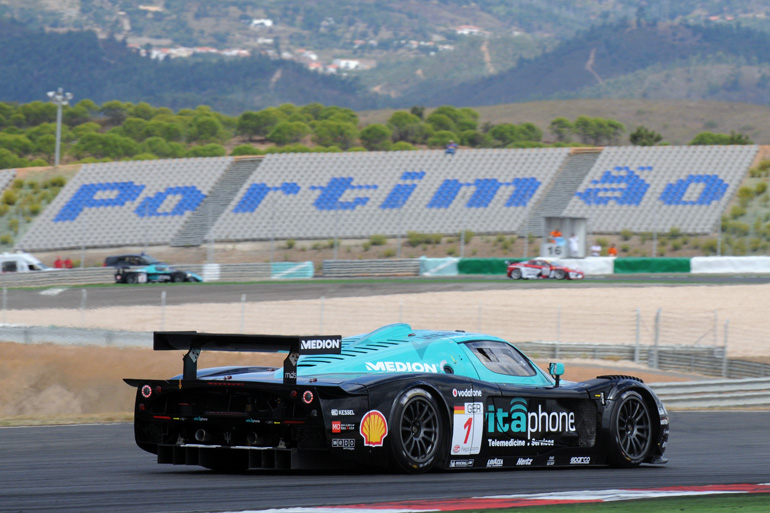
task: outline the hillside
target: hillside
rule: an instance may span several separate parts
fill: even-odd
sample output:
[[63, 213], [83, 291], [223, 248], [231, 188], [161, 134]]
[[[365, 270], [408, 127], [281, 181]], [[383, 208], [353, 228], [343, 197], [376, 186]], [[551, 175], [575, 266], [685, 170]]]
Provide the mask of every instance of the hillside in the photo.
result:
[[87, 98], [99, 103], [116, 99], [133, 102], [145, 102], [174, 109], [193, 108], [205, 103], [220, 111], [235, 114], [246, 110], [284, 103], [306, 104], [314, 101], [357, 108], [375, 105], [370, 96], [362, 91], [355, 80], [314, 73], [294, 62], [256, 56], [235, 60], [220, 59], [194, 62], [186, 60], [156, 61], [143, 58], [132, 52], [121, 42], [110, 39], [100, 39], [92, 32], [47, 33], [29, 30], [23, 25], [0, 19], [0, 76], [14, 78], [0, 80], [0, 100], [26, 102], [44, 99], [46, 91], [64, 87], [75, 94], [77, 99]]
[[[436, 90], [414, 93], [421, 103], [436, 105], [450, 102], [464, 106], [483, 105], [563, 97], [598, 96], [597, 90], [614, 92], [627, 98], [640, 97], [658, 97], [657, 84], [627, 89], [614, 88], [604, 85], [609, 81], [632, 77], [634, 73], [651, 68], [673, 70], [679, 68], [691, 68], [695, 65], [706, 66], [717, 71], [709, 82], [709, 88], [697, 95], [698, 84], [672, 95], [681, 98], [700, 98], [729, 99], [743, 101], [743, 87], [767, 89], [770, 76], [761, 75], [750, 84], [745, 82], [740, 69], [726, 72], [721, 68], [726, 62], [736, 66], [748, 62], [766, 66], [770, 58], [762, 49], [770, 46], [770, 34], [737, 28], [670, 25], [642, 25], [627, 22], [598, 27], [585, 32], [562, 44], [552, 51], [530, 59], [522, 59], [515, 68], [478, 80]], [[627, 79], [620, 83], [641, 82]]]
[[175, 108], [207, 104], [231, 114], [284, 102], [336, 104], [353, 108], [431, 106], [444, 104], [473, 106], [547, 99], [582, 98], [675, 98], [770, 103], [770, 57], [764, 51], [770, 42], [770, 0], [752, 0], [729, 4], [715, 0], [650, 0], [642, 4], [630, 0], [574, 1], [500, 0], [319, 0], [311, 3], [297, 0], [248, 0], [121, 2], [114, 0], [81, 0], [74, 2], [0, 0], [0, 34], [5, 50], [0, 58], [0, 75], [13, 78], [0, 84], [0, 101], [31, 101], [39, 89], [63, 86], [98, 102], [104, 100], [143, 101]]

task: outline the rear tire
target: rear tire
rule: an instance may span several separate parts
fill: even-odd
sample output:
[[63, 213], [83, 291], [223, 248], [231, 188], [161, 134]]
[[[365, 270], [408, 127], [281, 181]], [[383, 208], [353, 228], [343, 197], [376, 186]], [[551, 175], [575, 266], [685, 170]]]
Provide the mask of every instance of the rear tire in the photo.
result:
[[609, 460], [611, 465], [619, 467], [634, 467], [639, 465], [647, 458], [652, 447], [652, 418], [647, 404], [639, 393], [634, 391], [624, 392], [612, 409], [610, 421], [610, 435]]
[[136, 274], [134, 273], [130, 273], [125, 276], [125, 281], [130, 284], [134, 284], [138, 283], [138, 278]]
[[564, 270], [561, 269], [557, 269], [553, 271], [553, 276], [555, 279], [562, 280], [566, 278], [566, 274]]
[[445, 432], [445, 426], [437, 403], [431, 394], [424, 389], [414, 388], [402, 394], [397, 401], [391, 420], [392, 441], [391, 446], [393, 458], [398, 467], [409, 473], [422, 473], [428, 471], [440, 462], [444, 446]]

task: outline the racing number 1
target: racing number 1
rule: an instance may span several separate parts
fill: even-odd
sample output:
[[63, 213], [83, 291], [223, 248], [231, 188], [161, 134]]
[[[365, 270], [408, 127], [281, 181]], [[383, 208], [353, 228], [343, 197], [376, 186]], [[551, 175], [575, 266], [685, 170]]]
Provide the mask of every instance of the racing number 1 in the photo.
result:
[[465, 438], [463, 444], [467, 445], [469, 437], [470, 437], [472, 424], [473, 420], [473, 417], [469, 417], [463, 426], [466, 430]]
[[453, 417], [453, 429], [451, 453], [454, 455], [469, 454], [479, 454], [481, 445], [483, 420], [483, 402], [468, 402], [470, 403], [459, 404], [454, 406]]

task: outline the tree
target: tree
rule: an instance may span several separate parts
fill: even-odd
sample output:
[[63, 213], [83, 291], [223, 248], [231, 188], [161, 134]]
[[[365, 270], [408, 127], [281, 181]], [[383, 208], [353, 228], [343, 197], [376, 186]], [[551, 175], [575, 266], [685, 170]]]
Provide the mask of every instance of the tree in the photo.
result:
[[574, 123], [574, 131], [583, 143], [592, 144], [596, 146], [616, 141], [620, 134], [625, 132], [625, 126], [614, 120], [599, 118], [593, 118], [586, 116], [579, 116]]
[[226, 152], [225, 147], [219, 144], [212, 143], [201, 146], [195, 146], [186, 151], [185, 157], [221, 157], [226, 156]]
[[426, 127], [418, 116], [404, 111], [397, 111], [392, 114], [387, 123], [388, 128], [393, 132], [391, 137], [394, 142], [405, 141], [414, 144], [419, 144], [424, 142], [427, 136]]
[[120, 128], [121, 134], [136, 141], [142, 141], [145, 137], [145, 130], [147, 123], [143, 118], [129, 117], [123, 123]]
[[363, 129], [360, 134], [360, 138], [361, 142], [365, 148], [370, 151], [381, 150], [388, 150], [392, 133], [389, 128], [381, 124], [370, 124]]
[[753, 144], [751, 140], [746, 135], [738, 133], [732, 132], [728, 135], [709, 132], [701, 132], [688, 144], [693, 145], [740, 145]]
[[267, 134], [266, 139], [274, 143], [282, 146], [288, 144], [298, 142], [301, 140], [311, 132], [311, 128], [305, 123], [297, 122], [281, 121]]
[[141, 146], [131, 139], [113, 132], [105, 134], [95, 133], [88, 133], [82, 136], [72, 148], [73, 154], [79, 159], [90, 156], [98, 159], [105, 158], [116, 160], [126, 157], [131, 157], [141, 152]]
[[202, 114], [194, 116], [188, 128], [187, 137], [188, 141], [208, 142], [221, 140], [225, 138], [225, 132], [221, 122], [215, 116], [208, 114]]
[[661, 142], [663, 138], [662, 135], [643, 126], [639, 126], [634, 132], [629, 135], [629, 140], [633, 146], [654, 146]]
[[453, 132], [456, 130], [456, 126], [453, 120], [447, 115], [443, 113], [439, 112], [433, 112], [426, 118], [425, 123], [429, 125], [436, 131], [448, 131]]
[[313, 138], [316, 143], [325, 146], [337, 146], [345, 151], [352, 146], [356, 142], [358, 135], [355, 125], [344, 122], [330, 120], [314, 121], [313, 128]]
[[100, 110], [103, 116], [107, 118], [110, 124], [117, 125], [121, 124], [128, 116], [128, 109], [131, 104], [125, 104], [117, 100], [114, 100], [103, 103]]
[[410, 110], [410, 113], [415, 116], [422, 120], [423, 118], [424, 120], [424, 115], [425, 107], [423, 106], [412, 106]]
[[427, 144], [432, 148], [440, 147], [444, 147], [452, 140], [454, 140], [455, 136], [453, 132], [447, 131], [438, 131], [427, 140]]
[[238, 117], [236, 133], [248, 136], [251, 140], [256, 136], [265, 136], [281, 121], [286, 119], [286, 115], [277, 109], [273, 108], [267, 108], [258, 112], [245, 112]]
[[569, 142], [574, 128], [572, 123], [567, 118], [561, 117], [557, 117], [549, 124], [549, 130], [554, 136], [558, 142]]
[[242, 144], [233, 148], [230, 154], [231, 156], [250, 155], [264, 155], [265, 152], [251, 145], [247, 144]]

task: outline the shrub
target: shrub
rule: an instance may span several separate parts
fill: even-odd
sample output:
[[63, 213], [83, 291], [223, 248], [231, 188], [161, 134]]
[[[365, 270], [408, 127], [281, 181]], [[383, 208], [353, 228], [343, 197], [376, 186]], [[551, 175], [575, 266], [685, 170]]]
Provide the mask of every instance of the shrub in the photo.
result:
[[443, 238], [442, 234], [428, 234], [412, 231], [407, 232], [407, 242], [413, 247], [415, 247], [426, 244], [440, 244]]
[[12, 188], [18, 190], [23, 189], [25, 185], [25, 181], [20, 178], [18, 178], [13, 180], [12, 184]]
[[291, 249], [295, 247], [296, 242], [294, 239], [290, 239], [286, 241], [286, 249]]
[[718, 241], [715, 239], [708, 239], [702, 243], [701, 247], [703, 251], [706, 255], [713, 255], [717, 254], [718, 245]]
[[36, 216], [41, 212], [42, 208], [40, 204], [41, 203], [33, 203], [28, 206], [28, 211], [32, 216]]
[[19, 199], [18, 194], [12, 189], [6, 189], [3, 193], [0, 200], [3, 204], [11, 206], [16, 204]]
[[755, 187], [754, 191], [756, 196], [760, 196], [766, 192], [768, 188], [768, 184], [765, 182], [759, 182]]
[[369, 251], [372, 245], [370, 241], [366, 241], [362, 243], [363, 252], [364, 251]]
[[464, 240], [465, 244], [468, 244], [473, 239], [474, 235], [475, 235], [473, 231], [469, 230], [465, 230], [464, 233]]
[[633, 236], [633, 232], [631, 230], [625, 229], [620, 232], [622, 239], [622, 240], [626, 241], [630, 240]]
[[630, 249], [629, 245], [627, 244], [622, 244], [620, 247], [621, 252], [626, 253], [628, 253]]
[[8, 224], [8, 226], [9, 230], [15, 234], [18, 234], [19, 223], [18, 219], [14, 217], [14, 218], [9, 219]]
[[736, 219], [746, 214], [746, 208], [738, 205], [735, 205], [731, 207], [730, 214], [730, 218], [735, 219]]
[[396, 250], [392, 248], [387, 248], [383, 253], [383, 257], [386, 258], [391, 258], [395, 256], [396, 254]]
[[370, 237], [369, 242], [374, 246], [381, 246], [386, 244], [387, 242], [387, 238], [385, 235], [381, 235], [375, 234]]
[[457, 253], [457, 252], [456, 248], [452, 247], [451, 247], [447, 249], [447, 255], [452, 257], [456, 255]]
[[5, 245], [12, 245], [14, 241], [13, 237], [9, 234], [2, 234], [4, 235], [0, 235], [0, 244]]
[[671, 248], [674, 251], [678, 251], [682, 249], [682, 245], [680, 241], [676, 241], [672, 243]]
[[674, 226], [670, 228], [669, 233], [669, 238], [673, 240], [677, 239], [682, 235], [681, 230], [677, 227]]

